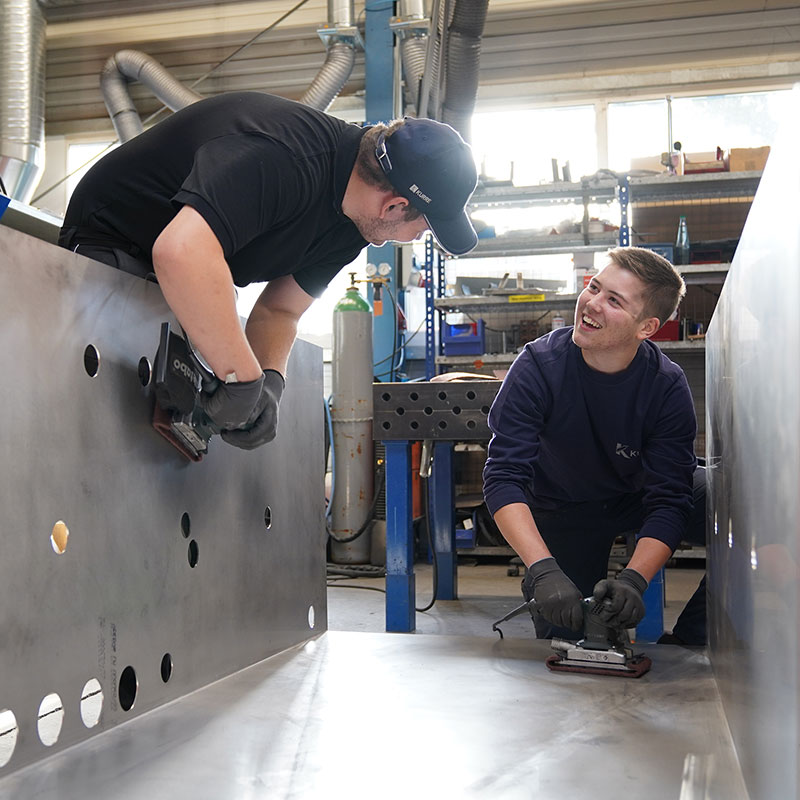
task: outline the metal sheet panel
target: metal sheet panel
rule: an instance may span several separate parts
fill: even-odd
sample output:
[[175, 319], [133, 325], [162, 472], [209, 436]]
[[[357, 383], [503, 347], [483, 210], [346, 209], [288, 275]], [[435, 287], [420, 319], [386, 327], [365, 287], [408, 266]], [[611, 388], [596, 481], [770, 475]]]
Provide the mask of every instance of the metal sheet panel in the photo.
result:
[[746, 796], [707, 656], [676, 647], [653, 646], [653, 671], [639, 680], [550, 673], [543, 663], [550, 647], [534, 640], [330, 632], [319, 639], [275, 657], [1, 782], [0, 796], [66, 800], [109, 797], [121, 800], [162, 797], [214, 800], [340, 798], [406, 800], [410, 798], [472, 798], [500, 800], [617, 800], [624, 796], [656, 800], [743, 800]]
[[798, 650], [800, 615], [798, 604], [798, 536], [800, 532], [800, 414], [800, 374], [797, 369], [800, 340], [800, 226], [796, 215], [800, 199], [800, 165], [795, 154], [800, 121], [800, 90], [796, 89], [787, 108], [787, 116], [767, 165], [707, 336], [707, 452], [709, 464], [709, 577], [712, 662], [752, 798], [795, 798], [800, 790], [798, 775]]
[[[16, 748], [0, 776], [76, 743], [295, 644], [326, 628], [321, 350], [299, 340], [292, 354], [277, 439], [252, 453], [234, 449], [215, 437], [203, 463], [188, 463], [151, 428], [152, 397], [136, 373], [141, 356], [154, 357], [161, 320], [171, 318], [157, 286], [6, 228], [0, 228], [0, 371], [3, 375], [3, 429], [0, 435], [0, 711], [11, 710], [18, 724]], [[56, 744], [45, 748], [37, 734], [37, 708], [49, 693], [57, 693], [63, 705], [63, 726]], [[88, 730], [80, 716], [82, 689], [90, 678], [98, 679], [104, 698], [99, 724]], [[68, 525], [69, 537], [64, 553], [56, 554], [49, 539], [58, 520]], [[100, 355], [96, 377], [90, 377], [83, 360], [89, 345]], [[310, 628], [309, 608], [315, 609], [315, 629]], [[134, 707], [124, 711], [134, 692]]]

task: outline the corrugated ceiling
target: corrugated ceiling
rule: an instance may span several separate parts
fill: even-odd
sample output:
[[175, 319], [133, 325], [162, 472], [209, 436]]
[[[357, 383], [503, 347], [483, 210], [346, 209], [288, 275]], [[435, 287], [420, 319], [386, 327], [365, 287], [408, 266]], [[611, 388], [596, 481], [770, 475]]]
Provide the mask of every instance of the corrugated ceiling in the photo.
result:
[[[678, 0], [673, 2], [544, 0], [491, 0], [482, 49], [478, 108], [580, 102], [595, 99], [786, 86], [800, 80], [800, 4], [770, 0]], [[117, 50], [134, 47], [153, 56], [188, 85], [290, 9], [298, 0], [257, 0], [230, 2], [219, 0], [137, 0], [133, 14], [129, 0], [51, 0], [47, 5], [47, 133], [56, 134], [109, 129], [97, 79], [104, 61]], [[308, 0], [303, 7], [196, 88], [206, 94], [243, 89], [266, 90], [297, 99], [308, 86], [324, 60], [324, 47], [315, 31], [328, 19], [325, 0]], [[360, 53], [353, 73], [338, 104], [357, 119], [363, 102], [364, 60]], [[131, 91], [143, 116], [159, 106], [142, 86]], [[356, 0], [356, 19], [363, 25], [364, 1]]]

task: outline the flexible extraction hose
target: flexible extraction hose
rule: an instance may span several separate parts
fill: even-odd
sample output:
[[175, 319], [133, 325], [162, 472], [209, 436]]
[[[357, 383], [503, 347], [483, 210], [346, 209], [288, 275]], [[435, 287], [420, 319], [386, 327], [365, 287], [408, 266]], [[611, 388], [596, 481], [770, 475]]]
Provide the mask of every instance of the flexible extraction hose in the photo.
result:
[[147, 54], [133, 50], [121, 50], [107, 60], [101, 73], [100, 84], [105, 104], [119, 140], [125, 142], [140, 134], [143, 130], [142, 122], [128, 91], [128, 82], [138, 81], [150, 89], [159, 101], [174, 111], [189, 105], [201, 99], [201, 95], [184, 86], [176, 79], [157, 61]]

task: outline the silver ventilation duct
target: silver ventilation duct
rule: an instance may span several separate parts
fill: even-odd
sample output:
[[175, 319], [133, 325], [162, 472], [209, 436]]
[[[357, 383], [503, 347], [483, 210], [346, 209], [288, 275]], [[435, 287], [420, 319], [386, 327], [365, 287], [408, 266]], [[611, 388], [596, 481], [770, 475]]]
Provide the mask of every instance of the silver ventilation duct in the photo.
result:
[[201, 99], [201, 95], [187, 88], [169, 74], [167, 70], [155, 59], [141, 52], [133, 50], [121, 50], [107, 60], [101, 73], [100, 84], [105, 104], [119, 140], [125, 142], [135, 137], [143, 131], [142, 122], [128, 91], [128, 83], [135, 80], [149, 88], [160, 102], [174, 111], [187, 106]]
[[423, 0], [401, 0], [399, 7], [400, 16], [392, 21], [391, 26], [399, 40], [402, 66], [406, 89], [406, 98], [409, 104], [416, 109], [418, 108], [421, 81], [425, 70], [427, 46], [429, 31], [429, 22], [425, 15]]
[[[128, 91], [128, 84], [136, 79], [152, 91], [158, 100], [174, 112], [199, 100], [202, 96], [181, 84], [155, 59], [139, 51], [123, 50], [110, 57], [104, 66], [100, 81], [104, 100], [119, 140], [124, 143], [143, 131], [141, 119]], [[301, 99], [304, 104], [325, 111], [337, 96], [351, 75], [355, 60], [355, 48], [360, 39], [353, 22], [353, 0], [328, 0], [328, 25], [318, 33], [326, 44], [327, 54], [324, 64]]]
[[444, 100], [442, 111], [442, 121], [450, 125], [460, 132], [465, 140], [470, 141], [471, 137], [470, 125], [478, 89], [481, 39], [488, 8], [488, 0], [456, 0], [452, 21], [449, 28], [447, 40], [445, 68], [446, 82]]
[[428, 43], [422, 86], [418, 105], [419, 115], [441, 120], [458, 130], [466, 141], [470, 141], [470, 121], [474, 108], [479, 79], [480, 45], [488, 7], [488, 0], [434, 0], [432, 13], [433, 27]]
[[45, 62], [45, 20], [42, 5], [38, 0], [3, 0], [0, 4], [0, 41], [2, 45], [0, 56], [0, 175], [8, 195], [24, 204], [30, 200], [44, 168], [44, 84]]
[[307, 90], [300, 98], [300, 102], [313, 108], [325, 111], [339, 94], [349, 78], [354, 67], [356, 46], [361, 42], [357, 29], [353, 24], [354, 10], [353, 0], [328, 0], [328, 24], [317, 32], [326, 44], [327, 53], [325, 62]]

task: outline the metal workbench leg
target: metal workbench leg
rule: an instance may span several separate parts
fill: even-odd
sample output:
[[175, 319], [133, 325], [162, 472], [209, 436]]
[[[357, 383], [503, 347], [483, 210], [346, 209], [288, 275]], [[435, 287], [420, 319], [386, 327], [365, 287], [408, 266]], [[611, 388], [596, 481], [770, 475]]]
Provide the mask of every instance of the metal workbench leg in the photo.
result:
[[415, 590], [410, 453], [409, 441], [384, 441], [386, 465], [385, 475], [386, 487], [386, 632], [410, 632], [415, 630]]
[[663, 567], [651, 580], [644, 596], [646, 610], [645, 617], [636, 629], [636, 642], [656, 642], [664, 632], [665, 578], [665, 571]]
[[436, 551], [438, 588], [437, 597], [443, 600], [457, 600], [457, 557], [455, 545], [455, 532], [453, 454], [454, 442], [437, 442], [434, 446], [434, 451], [430, 478], [429, 511], [432, 522], [432, 546]]

